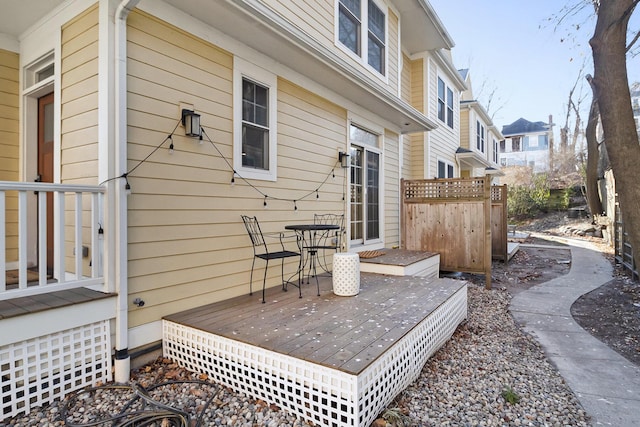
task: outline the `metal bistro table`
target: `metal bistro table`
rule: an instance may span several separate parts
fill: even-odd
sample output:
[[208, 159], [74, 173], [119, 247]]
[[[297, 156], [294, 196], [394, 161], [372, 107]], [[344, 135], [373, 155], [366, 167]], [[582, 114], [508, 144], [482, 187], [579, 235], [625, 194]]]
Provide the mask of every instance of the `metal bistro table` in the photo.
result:
[[316, 280], [318, 296], [320, 295], [319, 286], [317, 275], [316, 267], [318, 263], [318, 247], [321, 240], [329, 230], [338, 230], [340, 226], [333, 224], [295, 224], [295, 225], [286, 225], [284, 229], [296, 231], [301, 237], [303, 255], [302, 272], [304, 282], [304, 270], [308, 263], [307, 285], [309, 283], [312, 273]]

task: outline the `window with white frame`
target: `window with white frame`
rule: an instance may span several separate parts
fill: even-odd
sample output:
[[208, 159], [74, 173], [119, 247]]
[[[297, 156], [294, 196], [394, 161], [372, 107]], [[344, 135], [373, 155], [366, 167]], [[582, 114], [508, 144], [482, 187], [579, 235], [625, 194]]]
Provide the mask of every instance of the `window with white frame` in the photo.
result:
[[356, 125], [350, 125], [350, 144], [350, 237], [352, 244], [367, 244], [381, 239], [381, 211], [382, 202], [381, 193], [382, 189], [381, 174], [382, 169], [381, 160], [382, 156], [379, 147], [380, 143], [378, 135]]
[[454, 167], [452, 163], [446, 161], [440, 160], [438, 160], [438, 173], [437, 178], [453, 178], [454, 176]]
[[485, 152], [485, 129], [483, 123], [482, 125], [480, 121], [477, 121], [476, 131], [477, 141], [477, 150], [483, 153]]
[[452, 130], [454, 126], [454, 97], [453, 90], [445, 84], [445, 82], [440, 78], [438, 78], [438, 119], [447, 124]]
[[493, 162], [497, 164], [499, 155], [498, 156], [499, 151], [498, 142], [494, 137], [493, 142]]
[[384, 9], [374, 0], [337, 0], [337, 38], [339, 42], [354, 54], [361, 58], [376, 71], [382, 75], [386, 75], [386, 63], [387, 17]]
[[277, 110], [277, 80], [276, 76], [237, 57], [234, 60], [234, 170], [240, 175], [245, 178], [275, 181], [277, 168], [276, 130]]

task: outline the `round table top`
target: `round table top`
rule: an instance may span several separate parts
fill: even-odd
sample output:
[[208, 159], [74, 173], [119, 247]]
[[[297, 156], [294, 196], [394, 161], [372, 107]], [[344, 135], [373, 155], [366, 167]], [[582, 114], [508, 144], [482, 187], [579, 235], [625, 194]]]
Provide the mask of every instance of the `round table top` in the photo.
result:
[[285, 225], [285, 229], [291, 230], [302, 231], [307, 231], [328, 230], [336, 230], [340, 228], [340, 226], [335, 224], [295, 224], [293, 225]]

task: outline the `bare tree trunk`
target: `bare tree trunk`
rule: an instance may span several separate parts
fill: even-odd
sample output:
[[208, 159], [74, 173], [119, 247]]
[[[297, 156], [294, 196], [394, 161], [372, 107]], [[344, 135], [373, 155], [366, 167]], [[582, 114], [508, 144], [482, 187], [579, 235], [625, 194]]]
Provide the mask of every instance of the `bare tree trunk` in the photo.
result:
[[586, 196], [589, 209], [592, 215], [601, 215], [603, 211], [602, 203], [598, 189], [598, 170], [599, 156], [598, 143], [596, 131], [599, 115], [597, 99], [594, 95], [591, 105], [586, 129], [587, 153], [586, 178]]
[[631, 103], [626, 64], [626, 38], [629, 19], [639, 0], [609, 0], [600, 2], [595, 32], [590, 42], [593, 51], [594, 67], [593, 83], [598, 101], [605, 141], [611, 165], [616, 181], [616, 186], [625, 227], [629, 234], [629, 239], [633, 248], [636, 266], [640, 266], [640, 187], [638, 180], [637, 167], [640, 163], [640, 146], [636, 132]]

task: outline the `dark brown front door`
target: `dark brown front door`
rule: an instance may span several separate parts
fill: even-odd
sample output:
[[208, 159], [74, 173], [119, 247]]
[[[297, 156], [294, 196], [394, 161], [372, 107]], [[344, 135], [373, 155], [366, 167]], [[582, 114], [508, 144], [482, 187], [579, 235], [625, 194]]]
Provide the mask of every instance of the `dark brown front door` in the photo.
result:
[[[44, 182], [53, 182], [53, 165], [54, 107], [54, 99], [53, 92], [38, 99], [38, 175], [37, 180]], [[53, 268], [53, 193], [47, 193], [47, 270], [52, 272]]]

